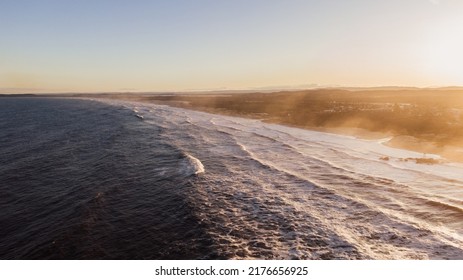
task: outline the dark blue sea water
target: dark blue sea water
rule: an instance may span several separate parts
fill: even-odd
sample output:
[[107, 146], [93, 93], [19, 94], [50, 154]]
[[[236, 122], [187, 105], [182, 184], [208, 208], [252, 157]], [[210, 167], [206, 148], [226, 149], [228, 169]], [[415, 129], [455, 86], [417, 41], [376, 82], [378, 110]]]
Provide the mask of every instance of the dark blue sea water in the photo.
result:
[[[178, 173], [179, 166], [187, 157], [159, 136], [160, 127], [148, 125], [133, 116], [132, 112], [100, 103], [84, 100], [33, 98], [1, 98], [0, 106], [0, 259], [137, 259], [218, 258], [210, 247], [211, 241], [192, 213], [186, 198], [194, 180], [188, 173]], [[163, 174], [154, 171], [160, 167], [164, 168]]]
[[293, 128], [247, 119], [217, 115], [153, 104], [114, 100], [89, 100], [50, 98], [0, 98], [0, 259], [341, 259], [463, 259], [463, 164], [442, 161], [431, 166], [403, 160], [422, 157], [420, 153], [383, 146], [385, 139], [370, 140]]

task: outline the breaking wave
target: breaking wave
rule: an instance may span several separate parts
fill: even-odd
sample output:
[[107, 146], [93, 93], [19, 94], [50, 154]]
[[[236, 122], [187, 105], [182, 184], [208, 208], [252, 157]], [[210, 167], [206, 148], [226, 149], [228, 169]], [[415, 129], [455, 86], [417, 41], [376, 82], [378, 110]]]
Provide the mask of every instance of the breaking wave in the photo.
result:
[[184, 160], [183, 158], [180, 162], [180, 173], [185, 176], [198, 175], [196, 174], [204, 173], [205, 171], [204, 167], [200, 160], [194, 157], [187, 153], [184, 154]]

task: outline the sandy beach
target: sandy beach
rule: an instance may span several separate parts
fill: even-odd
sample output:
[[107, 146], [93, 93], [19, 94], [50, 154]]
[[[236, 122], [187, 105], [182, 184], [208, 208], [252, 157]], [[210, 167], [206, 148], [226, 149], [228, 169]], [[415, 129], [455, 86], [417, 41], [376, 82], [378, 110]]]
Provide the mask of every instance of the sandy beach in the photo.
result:
[[[364, 121], [320, 123], [316, 125], [304, 119], [291, 119], [291, 113], [282, 114], [282, 111], [298, 110], [298, 107], [294, 105], [294, 100], [289, 106], [283, 102], [278, 106], [271, 104], [278, 94], [261, 94], [256, 100], [247, 102], [254, 102], [265, 107], [276, 107], [269, 110], [262, 110], [261, 108], [254, 110], [240, 108], [238, 102], [241, 97], [244, 99], [248, 98], [249, 94], [218, 94], [208, 93], [206, 94], [178, 94], [174, 95], [148, 94], [108, 94], [91, 96], [96, 98], [115, 99], [152, 103], [190, 109], [222, 115], [235, 116], [261, 120], [263, 122], [280, 124], [317, 131], [353, 136], [360, 139], [384, 140], [384, 145], [423, 153], [422, 158], [426, 159], [431, 154], [440, 155], [443, 161], [463, 162], [463, 148], [460, 144], [461, 140], [459, 134], [449, 140], [441, 141], [441, 137], [445, 137], [445, 133], [453, 133], [447, 131], [443, 134], [435, 133], [409, 135], [400, 131], [400, 122], [395, 129], [373, 125], [365, 125], [373, 120]], [[339, 95], [338, 103], [331, 101], [328, 109], [324, 108], [324, 111], [335, 110], [343, 99], [343, 95]], [[326, 106], [325, 102], [328, 97], [319, 97], [317, 92], [309, 92], [305, 95], [316, 95], [317, 102]], [[394, 96], [382, 102], [388, 106], [402, 93], [393, 91]], [[380, 107], [376, 112], [380, 113], [385, 109]], [[387, 95], [381, 92], [379, 96]], [[365, 127], [373, 127], [376, 129], [369, 129]], [[451, 92], [452, 97], [457, 93]], [[223, 100], [230, 101], [225, 104]], [[429, 102], [425, 97], [425, 102]], [[419, 119], [420, 115], [415, 117]]]

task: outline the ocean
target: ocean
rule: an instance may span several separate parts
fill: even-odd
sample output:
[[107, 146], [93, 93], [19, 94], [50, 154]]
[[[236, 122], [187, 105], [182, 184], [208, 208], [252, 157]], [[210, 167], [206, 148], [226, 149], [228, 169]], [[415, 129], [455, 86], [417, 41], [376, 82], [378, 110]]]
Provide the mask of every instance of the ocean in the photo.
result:
[[444, 161], [437, 164], [420, 164], [411, 159], [426, 157], [441, 160], [435, 155], [427, 155], [388, 147], [382, 144], [388, 139], [364, 140], [353, 137], [306, 130], [235, 117], [223, 116], [160, 105], [124, 101], [59, 98], [1, 98], [0, 106], [0, 259], [463, 259], [463, 165]]

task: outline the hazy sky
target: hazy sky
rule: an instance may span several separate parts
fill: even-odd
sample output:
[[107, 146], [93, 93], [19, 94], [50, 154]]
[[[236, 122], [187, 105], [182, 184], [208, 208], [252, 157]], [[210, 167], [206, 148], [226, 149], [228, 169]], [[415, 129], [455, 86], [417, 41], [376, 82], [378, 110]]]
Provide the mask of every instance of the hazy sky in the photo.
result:
[[227, 88], [232, 89], [278, 86], [296, 86], [309, 84], [355, 86], [372, 86], [393, 85], [428, 86], [463, 85], [463, 1], [459, 0], [264, 0], [167, 0], [163, 1], [135, 0], [129, 1], [71, 0], [42, 1], [0, 0], [0, 87], [2, 92], [40, 91], [159, 91]]

